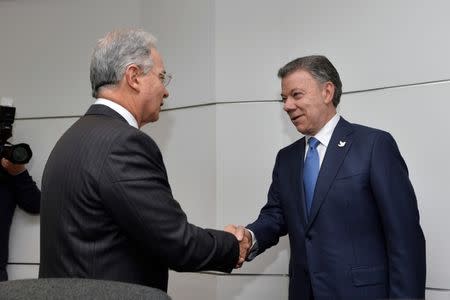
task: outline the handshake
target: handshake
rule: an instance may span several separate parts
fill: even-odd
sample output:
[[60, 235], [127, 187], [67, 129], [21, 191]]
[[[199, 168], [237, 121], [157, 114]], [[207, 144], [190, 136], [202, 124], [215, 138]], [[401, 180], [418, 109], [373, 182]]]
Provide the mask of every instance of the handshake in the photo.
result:
[[242, 226], [230, 225], [225, 226], [224, 231], [234, 234], [236, 238], [239, 242], [239, 259], [235, 267], [236, 269], [241, 267], [248, 256], [251, 250], [253, 242], [252, 235], [249, 230]]

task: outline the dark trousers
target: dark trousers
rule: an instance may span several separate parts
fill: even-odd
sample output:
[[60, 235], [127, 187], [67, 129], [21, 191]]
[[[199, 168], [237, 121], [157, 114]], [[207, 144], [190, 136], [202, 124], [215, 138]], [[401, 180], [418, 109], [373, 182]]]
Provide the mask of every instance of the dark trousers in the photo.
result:
[[0, 282], [2, 281], [6, 281], [8, 280], [8, 276], [6, 270], [7, 269], [1, 268], [0, 269]]

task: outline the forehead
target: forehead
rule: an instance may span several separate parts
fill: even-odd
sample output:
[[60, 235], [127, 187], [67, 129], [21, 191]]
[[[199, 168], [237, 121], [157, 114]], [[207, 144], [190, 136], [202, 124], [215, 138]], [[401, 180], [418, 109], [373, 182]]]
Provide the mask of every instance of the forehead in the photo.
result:
[[318, 82], [317, 81], [308, 71], [304, 70], [298, 70], [291, 73], [284, 77], [281, 81], [282, 89], [292, 89], [297, 87], [298, 88], [306, 88], [310, 87], [317, 86]]
[[151, 48], [151, 52], [150, 57], [152, 58], [153, 64], [153, 68], [157, 69], [158, 70], [164, 70], [164, 65], [163, 60], [160, 54], [156, 48]]

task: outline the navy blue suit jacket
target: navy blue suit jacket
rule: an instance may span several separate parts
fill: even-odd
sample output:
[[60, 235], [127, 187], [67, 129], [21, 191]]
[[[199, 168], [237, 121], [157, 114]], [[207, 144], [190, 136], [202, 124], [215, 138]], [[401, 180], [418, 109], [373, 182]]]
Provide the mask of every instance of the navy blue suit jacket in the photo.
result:
[[[273, 180], [269, 190], [267, 204], [263, 207], [257, 220], [248, 226], [254, 233], [258, 242], [258, 254], [277, 243], [281, 235], [289, 234], [291, 253], [289, 268], [290, 281], [289, 288], [289, 299], [311, 299], [312, 292], [315, 299], [369, 299], [392, 298], [424, 298], [426, 265], [425, 260], [425, 240], [419, 222], [419, 216], [415, 194], [409, 179], [407, 167], [392, 136], [387, 132], [350, 123], [341, 118], [336, 127], [329, 142], [316, 185], [312, 207], [309, 216], [306, 212], [302, 179], [305, 150], [305, 137], [279, 151], [273, 172]], [[337, 146], [341, 142], [345, 142], [344, 147]]]

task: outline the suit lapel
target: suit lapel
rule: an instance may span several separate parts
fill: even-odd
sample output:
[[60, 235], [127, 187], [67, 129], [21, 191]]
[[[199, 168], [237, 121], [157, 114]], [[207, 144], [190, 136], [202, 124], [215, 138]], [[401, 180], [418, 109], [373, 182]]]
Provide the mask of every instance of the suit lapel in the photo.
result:
[[[352, 144], [352, 136], [350, 135], [353, 130], [351, 124], [341, 117], [333, 133], [327, 148], [324, 159], [321, 166], [315, 189], [315, 192], [309, 218], [308, 226], [306, 230], [308, 231], [317, 215], [321, 207], [336, 176], [338, 171], [342, 164], [346, 155]], [[343, 147], [338, 146], [341, 142], [346, 142]]]
[[288, 161], [292, 162], [290, 165], [290, 175], [289, 177], [291, 181], [289, 186], [292, 187], [292, 195], [294, 195], [294, 202], [297, 209], [297, 215], [301, 217], [303, 226], [306, 227], [307, 223], [306, 204], [305, 205], [303, 182], [303, 170], [305, 151], [305, 139], [303, 136], [295, 146], [292, 150], [290, 154], [291, 156]]

